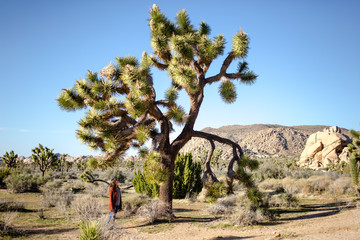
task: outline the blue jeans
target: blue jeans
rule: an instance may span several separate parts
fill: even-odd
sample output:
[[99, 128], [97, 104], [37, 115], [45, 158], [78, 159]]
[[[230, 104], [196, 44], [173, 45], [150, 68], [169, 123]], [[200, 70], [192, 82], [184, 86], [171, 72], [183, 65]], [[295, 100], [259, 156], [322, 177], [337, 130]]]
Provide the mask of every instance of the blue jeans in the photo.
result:
[[114, 207], [114, 211], [110, 211], [110, 215], [109, 216], [106, 223], [108, 224], [110, 221], [111, 220], [113, 220], [114, 223], [116, 214], [118, 211], [120, 207], [121, 206], [117, 205]]

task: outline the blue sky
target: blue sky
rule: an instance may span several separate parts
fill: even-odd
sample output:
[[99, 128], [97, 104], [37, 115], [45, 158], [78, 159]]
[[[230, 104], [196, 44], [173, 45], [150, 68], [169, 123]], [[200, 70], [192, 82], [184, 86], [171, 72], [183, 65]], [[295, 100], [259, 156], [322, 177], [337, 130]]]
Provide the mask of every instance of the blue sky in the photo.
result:
[[[205, 99], [196, 124], [196, 129], [236, 124], [241, 125], [264, 123], [287, 125], [337, 125], [344, 128], [360, 130], [359, 94], [360, 84], [360, 1], [309, 1], [234, 1], [211, 1], [207, 0], [159, 1], [38, 1], [0, 0], [0, 67], [1, 73], [0, 114], [0, 155], [11, 150], [20, 155], [31, 156], [31, 150], [40, 143], [58, 152], [72, 155], [95, 154], [77, 140], [75, 133], [77, 123], [85, 112], [67, 112], [60, 110], [55, 100], [62, 88], [72, 87], [76, 79], [84, 78], [87, 70], [98, 71], [111, 62], [115, 62], [115, 57], [132, 55], [140, 58], [143, 51], [151, 52], [149, 30], [147, 20], [150, 6], [155, 2], [172, 21], [179, 10], [186, 8], [193, 23], [196, 27], [204, 19], [211, 27], [213, 35], [224, 34], [228, 44], [225, 53], [230, 51], [232, 37], [241, 27], [250, 37], [249, 66], [260, 76], [253, 86], [237, 85], [238, 99], [234, 104], [224, 104], [218, 94], [218, 85], [214, 84], [206, 88]], [[168, 82], [167, 74], [153, 71], [155, 84], [158, 89], [158, 97], [162, 97]], [[216, 74], [225, 55], [213, 64], [208, 76]], [[184, 105], [188, 106], [184, 97]]]

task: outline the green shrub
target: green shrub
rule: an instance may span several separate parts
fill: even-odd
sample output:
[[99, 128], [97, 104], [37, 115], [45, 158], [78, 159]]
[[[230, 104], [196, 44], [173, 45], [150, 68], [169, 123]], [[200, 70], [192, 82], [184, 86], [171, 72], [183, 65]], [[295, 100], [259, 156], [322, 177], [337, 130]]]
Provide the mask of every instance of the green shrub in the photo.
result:
[[11, 170], [9, 169], [0, 169], [0, 188], [2, 188], [6, 187], [5, 180], [11, 173]]
[[39, 177], [30, 175], [31, 174], [23, 174], [16, 171], [13, 171], [5, 180], [6, 186], [8, 190], [14, 193], [33, 192], [38, 192], [39, 190], [39, 186], [43, 184], [44, 184], [43, 180], [39, 179]]
[[225, 184], [222, 182], [215, 182], [208, 188], [206, 193], [205, 198], [207, 202], [211, 203], [215, 202], [218, 198], [225, 196], [227, 191]]
[[[192, 195], [198, 193], [202, 190], [201, 169], [201, 164], [192, 160], [192, 154], [179, 154], [175, 162], [174, 174], [173, 189], [173, 197], [176, 199], [182, 199], [187, 196]], [[134, 174], [133, 184], [136, 192], [139, 193], [145, 193], [147, 196], [152, 197], [159, 196], [159, 192], [160, 186], [156, 183], [150, 183], [146, 178], [144, 173], [139, 170]]]
[[159, 195], [159, 185], [155, 183], [148, 183], [145, 178], [143, 173], [139, 170], [134, 174], [133, 184], [134, 188], [137, 193], [143, 193], [150, 197], [160, 196]]
[[102, 233], [100, 223], [97, 221], [86, 221], [80, 223], [80, 234], [79, 239], [82, 240], [101, 240], [102, 238]]
[[202, 171], [200, 162], [194, 162], [192, 159], [192, 154], [190, 153], [188, 154], [178, 154], [177, 158], [175, 162], [175, 171], [173, 187], [173, 197], [176, 199], [184, 199], [187, 194], [192, 195], [201, 192], [203, 186], [201, 176]]

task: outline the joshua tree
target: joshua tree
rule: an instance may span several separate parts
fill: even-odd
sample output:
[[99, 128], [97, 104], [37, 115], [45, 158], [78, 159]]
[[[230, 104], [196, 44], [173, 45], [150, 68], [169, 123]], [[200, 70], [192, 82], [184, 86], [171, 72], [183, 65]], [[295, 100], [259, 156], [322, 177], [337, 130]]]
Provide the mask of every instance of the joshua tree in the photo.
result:
[[[167, 205], [167, 213], [172, 217], [172, 208], [174, 169], [174, 165], [176, 157], [181, 148], [193, 137], [206, 138], [211, 144], [208, 160], [212, 157], [216, 142], [232, 146], [233, 156], [229, 162], [228, 175], [230, 182], [235, 178], [244, 179], [244, 176], [240, 177], [237, 172], [246, 175], [244, 168], [252, 166], [251, 161], [241, 161], [243, 153], [241, 147], [233, 141], [212, 134], [194, 130], [194, 125], [204, 98], [204, 92], [205, 86], [217, 82], [221, 83], [219, 92], [223, 100], [227, 103], [233, 103], [237, 97], [235, 83], [253, 84], [257, 77], [255, 73], [249, 70], [245, 59], [247, 55], [249, 46], [249, 37], [242, 29], [232, 37], [232, 49], [223, 61], [218, 73], [212, 76], [207, 76], [207, 72], [212, 62], [219, 56], [223, 54], [225, 46], [225, 39], [222, 34], [210, 38], [210, 28], [205, 22], [201, 22], [198, 30], [192, 25], [185, 10], [179, 11], [175, 22], [171, 22], [160, 10], [158, 6], [154, 5], [150, 11], [149, 23], [151, 35], [152, 54], [143, 53], [140, 63], [133, 57], [117, 57], [117, 65], [111, 64], [100, 71], [100, 75], [89, 71], [85, 79], [77, 80], [73, 88], [63, 89], [58, 98], [58, 102], [61, 108], [68, 111], [89, 108], [87, 114], [79, 123], [80, 127], [77, 131], [77, 137], [94, 149], [99, 149], [107, 153], [104, 163], [110, 164], [132, 146], [139, 147], [141, 155], [146, 158], [145, 164], [148, 176], [155, 182], [161, 183], [159, 199]], [[153, 80], [150, 70], [151, 66], [168, 72], [170, 78], [169, 87], [164, 99], [158, 99], [154, 87]], [[189, 96], [190, 106], [186, 114], [184, 109], [178, 102], [178, 91], [183, 91]], [[173, 124], [178, 124], [183, 127], [179, 135], [172, 142], [169, 136], [173, 129]], [[208, 163], [203, 180], [210, 183], [216, 178]], [[239, 60], [237, 71], [228, 74], [228, 69], [233, 60]], [[146, 140], [152, 140], [151, 148], [147, 149], [143, 147]], [[240, 171], [233, 171], [234, 163], [238, 165]]]
[[350, 130], [350, 134], [351, 134], [353, 138], [353, 142], [347, 145], [350, 153], [350, 170], [353, 180], [353, 182], [357, 187], [358, 194], [360, 195], [359, 177], [360, 165], [360, 132], [354, 131], [355, 130]]
[[2, 159], [5, 164], [7, 168], [16, 168], [17, 166], [17, 161], [18, 155], [13, 153], [15, 152], [13, 151], [13, 150], [9, 152], [11, 153], [6, 152], [1, 159]]
[[43, 178], [44, 177], [45, 173], [50, 167], [55, 165], [56, 164], [57, 164], [58, 159], [56, 155], [53, 152], [54, 149], [50, 149], [46, 147], [45, 148], [40, 144], [39, 143], [39, 147], [35, 147], [32, 151], [33, 152], [32, 157], [33, 162], [37, 165], [42, 173]]

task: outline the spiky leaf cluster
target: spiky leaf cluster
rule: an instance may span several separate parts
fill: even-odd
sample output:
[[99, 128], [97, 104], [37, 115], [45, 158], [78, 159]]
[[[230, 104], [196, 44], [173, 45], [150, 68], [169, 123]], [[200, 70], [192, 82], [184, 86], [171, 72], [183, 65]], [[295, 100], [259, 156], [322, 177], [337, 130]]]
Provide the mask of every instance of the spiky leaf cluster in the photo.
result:
[[147, 182], [148, 182], [152, 184], [159, 184], [159, 185], [164, 182], [167, 178], [169, 173], [162, 162], [162, 160], [161, 156], [158, 152], [152, 151], [151, 151], [147, 154], [146, 159], [144, 165], [144, 176]]
[[154, 126], [154, 120], [147, 115], [149, 110], [154, 106], [154, 93], [152, 80], [150, 70], [150, 58], [144, 53], [140, 65], [136, 58], [131, 56], [116, 59], [117, 64], [110, 64], [100, 71], [100, 75], [89, 71], [85, 79], [78, 80], [73, 88], [63, 90], [58, 97], [58, 102], [61, 108], [72, 111], [84, 108], [88, 108], [86, 116], [79, 121], [80, 128], [76, 131], [79, 139], [93, 149], [98, 149], [108, 153], [108, 160], [113, 160], [124, 152], [132, 145], [142, 145], [148, 138], [150, 134], [139, 134], [146, 129], [152, 129]]

